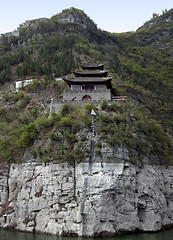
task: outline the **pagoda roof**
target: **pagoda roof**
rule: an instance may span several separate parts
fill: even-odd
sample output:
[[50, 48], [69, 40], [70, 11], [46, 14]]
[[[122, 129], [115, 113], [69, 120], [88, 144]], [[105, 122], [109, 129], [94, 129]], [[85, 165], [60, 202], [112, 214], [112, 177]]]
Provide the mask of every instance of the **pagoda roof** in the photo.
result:
[[85, 63], [80, 65], [83, 70], [86, 69], [98, 69], [103, 70], [104, 68], [104, 64], [90, 63]]
[[108, 86], [110, 88], [112, 88], [111, 82], [112, 78], [110, 77], [91, 77], [93, 78], [87, 77], [83, 77], [71, 78], [65, 77], [63, 78], [65, 82], [69, 85], [73, 85], [74, 83], [74, 85], [87, 83], [93, 83], [98, 85], [100, 84], [104, 84]]
[[76, 77], [81, 77], [79, 76], [83, 77], [81, 76], [87, 76], [85, 77], [89, 76], [98, 77], [96, 76], [101, 77], [107, 77], [108, 71], [106, 70], [84, 70], [82, 71], [75, 71], [73, 72]]
[[81, 64], [81, 66], [88, 67], [97, 67], [104, 66], [104, 64], [90, 63], [83, 63], [85, 64]]

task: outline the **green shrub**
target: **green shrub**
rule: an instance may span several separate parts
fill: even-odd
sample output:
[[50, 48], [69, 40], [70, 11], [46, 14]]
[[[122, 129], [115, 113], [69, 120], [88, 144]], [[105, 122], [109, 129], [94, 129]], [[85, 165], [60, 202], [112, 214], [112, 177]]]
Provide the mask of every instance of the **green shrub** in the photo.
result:
[[89, 128], [91, 127], [92, 121], [91, 115], [86, 114], [86, 116], [85, 114], [82, 118], [82, 121], [84, 125], [85, 126]]
[[77, 140], [76, 135], [72, 133], [66, 132], [65, 131], [65, 135], [64, 133], [65, 137], [70, 144], [74, 144]]
[[124, 122], [125, 117], [124, 114], [116, 114], [113, 118], [113, 119], [117, 125], [118, 125], [123, 122]]
[[68, 103], [64, 104], [63, 105], [60, 112], [63, 117], [69, 114], [73, 111], [74, 111], [74, 108], [72, 104]]
[[80, 140], [83, 142], [85, 142], [87, 139], [86, 135], [82, 135]]
[[114, 112], [118, 111], [118, 107], [117, 103], [113, 103], [109, 105], [109, 111], [114, 111]]
[[59, 114], [54, 113], [56, 112], [51, 112], [51, 116], [50, 121], [51, 119], [52, 123], [54, 123], [54, 124], [59, 122], [61, 119], [61, 115]]
[[36, 80], [32, 81], [33, 82], [25, 87], [27, 89], [25, 90], [29, 90], [26, 92], [30, 91], [34, 91], [44, 87], [42, 83], [41, 84], [41, 80], [40, 82], [37, 78]]
[[28, 94], [27, 96], [26, 93], [20, 101], [18, 105], [18, 108], [21, 109], [25, 108], [29, 103], [30, 102], [30, 98]]
[[88, 103], [84, 105], [84, 108], [88, 114], [91, 114], [91, 110], [94, 109], [92, 110], [97, 111], [98, 110], [96, 106], [92, 103]]
[[24, 91], [15, 92], [11, 92], [7, 91], [5, 92], [3, 97], [6, 102], [11, 102], [15, 103], [20, 100], [24, 98], [23, 97], [26, 95], [22, 92]]
[[59, 127], [60, 127], [64, 128], [66, 131], [67, 127], [68, 129], [71, 133], [75, 133], [80, 130], [81, 123], [80, 122], [80, 121], [71, 114], [72, 115], [69, 115], [60, 119], [60, 121], [55, 124]]
[[36, 126], [38, 130], [39, 130], [50, 127], [51, 125], [52, 127], [52, 123], [51, 119], [49, 119], [44, 115], [40, 115], [35, 121], [34, 123]]
[[120, 143], [120, 138], [119, 140], [118, 136], [110, 136], [112, 137], [107, 137], [106, 141], [111, 147], [115, 147], [115, 145], [119, 145]]
[[73, 123], [73, 120], [71, 116], [66, 116], [68, 117], [64, 117], [56, 124], [60, 127], [72, 127]]
[[50, 156], [43, 156], [42, 159], [43, 162], [46, 163], [50, 162], [52, 160]]
[[16, 142], [17, 146], [22, 147], [26, 147], [30, 145], [34, 141], [38, 134], [38, 132], [35, 124], [34, 123], [30, 123], [30, 124], [24, 126], [22, 130], [20, 129], [22, 132], [22, 133], [19, 138]]
[[75, 157], [74, 159], [74, 154], [75, 153], [66, 151], [65, 153], [64, 151], [64, 159], [69, 162], [72, 163], [74, 163]]
[[101, 149], [102, 148], [102, 144], [103, 143], [99, 142], [96, 144], [96, 148], [97, 147]]
[[109, 106], [106, 100], [103, 100], [101, 103], [101, 109], [104, 110], [108, 110], [109, 108]]
[[8, 162], [9, 163], [13, 163], [14, 161], [13, 152], [13, 148], [10, 146], [7, 147], [3, 150], [1, 154], [2, 157], [1, 162], [3, 160]]
[[125, 144], [130, 147], [132, 147], [133, 143], [133, 141], [132, 137], [124, 136], [121, 138], [121, 141]]
[[21, 115], [18, 117], [18, 121], [23, 124], [25, 124], [25, 125], [29, 123], [28, 117], [25, 115]]
[[1, 161], [10, 162], [8, 163], [14, 162], [13, 151], [13, 144], [12, 146], [8, 138], [3, 138], [1, 139], [0, 140], [0, 161], [3, 162]]
[[123, 93], [121, 88], [115, 87], [111, 90], [111, 91], [114, 96], [121, 96]]
[[[137, 128], [136, 131], [140, 131], [144, 133], [146, 140], [145, 146], [143, 146], [146, 152], [151, 152], [152, 154], [156, 154], [160, 159], [164, 160], [167, 158], [171, 158], [172, 156], [172, 150], [173, 148], [171, 140], [167, 133], [164, 130], [161, 124], [156, 121], [152, 119], [147, 116], [142, 116], [142, 114], [138, 114], [138, 119], [136, 122], [135, 127]], [[138, 144], [138, 148], [140, 149], [140, 147]]]
[[0, 139], [0, 147], [1, 151], [7, 144], [8, 146], [9, 140], [7, 138], [4, 138]]
[[23, 99], [25, 95], [23, 91], [20, 91], [16, 93], [15, 93], [14, 97], [15, 95], [15, 100], [18, 101], [22, 99], [22, 97]]
[[102, 155], [100, 148], [99, 150], [98, 148], [95, 152], [96, 157], [98, 157]]
[[74, 155], [75, 161], [76, 162], [78, 163], [84, 159], [85, 159], [88, 154], [88, 152], [85, 144], [81, 142], [78, 142], [76, 146], [75, 146], [73, 151]]
[[50, 133], [49, 134], [49, 138], [53, 141], [60, 141], [61, 139], [61, 138], [58, 134], [53, 132], [52, 134], [52, 132]]
[[0, 111], [0, 117], [5, 116], [6, 112], [5, 108], [2, 108], [1, 106]]
[[99, 121], [103, 123], [103, 122], [106, 123], [111, 123], [113, 120], [111, 115], [110, 114], [106, 114], [100, 113], [98, 117]]

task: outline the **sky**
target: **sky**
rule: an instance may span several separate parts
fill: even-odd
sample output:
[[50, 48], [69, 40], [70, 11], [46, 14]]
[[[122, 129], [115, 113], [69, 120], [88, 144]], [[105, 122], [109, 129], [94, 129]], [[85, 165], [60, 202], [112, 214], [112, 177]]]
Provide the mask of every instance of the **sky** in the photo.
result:
[[122, 32], [134, 31], [141, 26], [147, 21], [152, 18], [153, 13], [162, 14], [162, 11], [166, 9], [169, 10], [173, 7], [173, 0], [25, 0], [2, 0], [0, 6], [1, 13], [0, 14], [0, 34], [12, 31], [18, 27], [22, 23], [28, 20], [44, 17], [49, 18], [67, 8], [74, 7], [82, 10], [97, 24], [98, 28], [111, 32], [117, 33]]

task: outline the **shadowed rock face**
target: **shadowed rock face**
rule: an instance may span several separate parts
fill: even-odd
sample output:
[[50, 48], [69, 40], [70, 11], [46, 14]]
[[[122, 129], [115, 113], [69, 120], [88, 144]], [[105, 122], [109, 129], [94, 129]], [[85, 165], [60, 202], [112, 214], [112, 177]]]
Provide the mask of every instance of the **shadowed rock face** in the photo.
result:
[[43, 165], [43, 164], [28, 163], [16, 165], [11, 165], [9, 170], [1, 167], [0, 178], [0, 227], [32, 232], [33, 231], [61, 235], [82, 235], [86, 236], [111, 235], [121, 231], [133, 231], [137, 229], [144, 231], [156, 231], [167, 225], [173, 224], [172, 205], [173, 207], [172, 190], [173, 167], [169, 167], [150, 165], [144, 165], [141, 169], [129, 163], [121, 161], [116, 162], [116, 158], [114, 163], [110, 162], [96, 162], [90, 165], [86, 162], [78, 164], [75, 168], [68, 163]]

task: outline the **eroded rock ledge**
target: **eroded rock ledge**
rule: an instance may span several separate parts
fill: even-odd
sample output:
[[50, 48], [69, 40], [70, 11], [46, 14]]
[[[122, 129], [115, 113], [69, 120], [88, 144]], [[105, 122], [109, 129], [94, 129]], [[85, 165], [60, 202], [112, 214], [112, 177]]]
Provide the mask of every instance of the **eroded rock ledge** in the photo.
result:
[[68, 163], [43, 165], [45, 164], [28, 163], [8, 166], [1, 166], [0, 173], [0, 228], [9, 228], [31, 232], [35, 231], [52, 234], [63, 235], [78, 235], [93, 236], [105, 234], [111, 235], [121, 231], [133, 231], [137, 230], [146, 231], [155, 231], [159, 230], [164, 226], [173, 224], [173, 167], [144, 165], [141, 169], [132, 164], [123, 161], [115, 163], [94, 163], [90, 167], [87, 162], [78, 164], [75, 168]]

